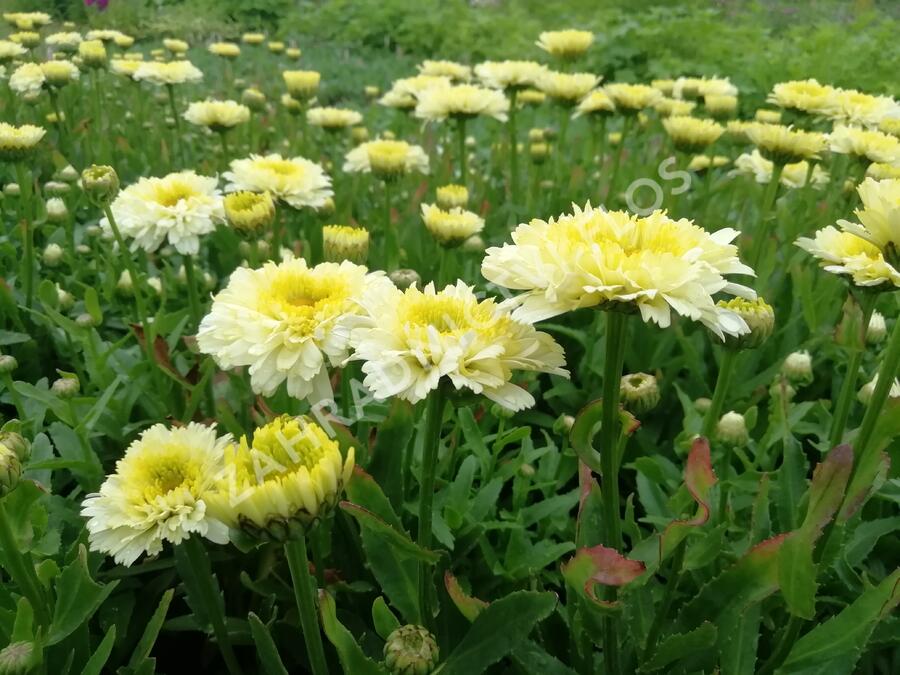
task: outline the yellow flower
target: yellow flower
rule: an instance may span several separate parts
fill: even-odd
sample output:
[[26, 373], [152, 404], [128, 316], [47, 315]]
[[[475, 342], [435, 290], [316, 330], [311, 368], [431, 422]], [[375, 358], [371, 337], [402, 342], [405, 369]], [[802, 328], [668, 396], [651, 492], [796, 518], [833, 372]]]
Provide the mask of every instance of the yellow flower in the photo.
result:
[[431, 121], [449, 118], [468, 118], [483, 114], [505, 122], [509, 108], [509, 102], [502, 92], [473, 85], [458, 85], [447, 87], [434, 87], [424, 90], [419, 96], [415, 111], [416, 117]]
[[424, 150], [420, 146], [401, 141], [380, 139], [363, 143], [350, 150], [346, 155], [343, 170], [347, 172], [360, 172], [367, 173], [371, 172], [383, 179], [388, 180], [416, 171], [425, 174], [429, 169], [429, 160]]
[[390, 90], [379, 99], [379, 103], [384, 106], [405, 109], [414, 108], [420, 95], [426, 90], [437, 87], [451, 87], [451, 81], [449, 77], [418, 75], [420, 76], [399, 79], [394, 82]]
[[[757, 182], [765, 184], [770, 182], [774, 171], [774, 163], [761, 155], [758, 150], [754, 150], [750, 153], [745, 153], [739, 156], [734, 162], [735, 168], [734, 174], [752, 175]], [[805, 187], [809, 174], [809, 163], [804, 161], [784, 165], [779, 183], [789, 188]], [[819, 188], [825, 185], [829, 179], [829, 174], [819, 166], [815, 164], [810, 180], [814, 188]]]
[[843, 220], [837, 222], [844, 230], [852, 233], [878, 247], [883, 253], [886, 260], [896, 268], [900, 268], [900, 180], [878, 180], [867, 178], [858, 186], [857, 190], [863, 206], [854, 211], [860, 223], [854, 223]]
[[817, 231], [812, 239], [803, 237], [796, 240], [796, 245], [818, 258], [824, 269], [831, 273], [850, 276], [854, 284], [865, 287], [878, 286], [885, 283], [900, 288], [900, 271], [886, 261], [880, 249], [873, 244], [848, 231], [840, 231], [831, 225]]
[[245, 436], [236, 444], [228, 445], [224, 455], [225, 475], [218, 483], [218, 490], [210, 499], [210, 512], [234, 529], [240, 529], [253, 538], [281, 542], [302, 537], [308, 528], [334, 508], [345, 486], [351, 478], [354, 465], [354, 449], [350, 447], [345, 460], [337, 443], [329, 437], [320, 426], [308, 419], [282, 416], [255, 430], [252, 442]]
[[43, 12], [38, 12], [11, 12], [2, 14], [5, 21], [17, 26], [20, 22], [24, 22], [34, 26], [41, 26], [49, 24], [52, 20], [51, 15]]
[[468, 66], [451, 61], [445, 60], [426, 60], [418, 66], [419, 75], [442, 77], [463, 81], [467, 81], [471, 79], [472, 75], [472, 68]]
[[209, 512], [209, 500], [223, 467], [223, 451], [231, 440], [229, 435], [218, 437], [215, 428], [191, 422], [187, 426], [168, 429], [162, 423], [152, 426], [130, 445], [117, 464], [115, 473], [107, 476], [98, 493], [89, 494], [82, 504], [81, 516], [86, 517], [91, 549], [112, 555], [117, 563], [130, 566], [143, 554], [151, 556], [159, 554], [165, 541], [176, 545], [195, 534], [219, 544], [228, 543], [228, 527]]
[[896, 117], [884, 118], [879, 124], [879, 128], [882, 132], [890, 134], [895, 136], [900, 137], [900, 116]]
[[233, 160], [230, 164], [230, 170], [223, 174], [227, 182], [226, 191], [248, 190], [258, 192], [269, 192], [273, 196], [295, 208], [309, 207], [320, 209], [333, 194], [331, 187], [331, 181], [320, 165], [301, 157], [287, 159], [276, 153], [263, 156], [253, 155], [246, 159]]
[[58, 59], [40, 64], [40, 66], [47, 84], [54, 87], [61, 87], [75, 80], [79, 79], [80, 73], [78, 69], [72, 62], [67, 60]]
[[310, 268], [303, 259], [294, 258], [277, 264], [269, 262], [258, 269], [239, 268], [233, 272], [226, 288], [214, 297], [211, 310], [202, 320], [197, 339], [201, 351], [212, 356], [221, 368], [249, 367], [252, 391], [271, 397], [284, 381], [290, 396], [300, 399], [308, 398], [312, 404], [333, 399], [327, 365], [338, 366], [347, 358], [350, 344], [350, 329], [356, 315], [360, 313], [359, 299], [369, 288], [391, 284], [381, 272], [368, 274], [366, 268], [346, 261], [339, 264], [330, 262]]
[[764, 109], [759, 109], [755, 111], [754, 120], [759, 123], [776, 125], [780, 124], [782, 116], [781, 112], [779, 111]]
[[522, 105], [541, 105], [546, 99], [546, 94], [542, 91], [535, 89], [524, 89], [517, 94], [517, 104]]
[[269, 227], [275, 219], [275, 206], [271, 196], [268, 192], [260, 193], [245, 191], [231, 193], [225, 196], [223, 201], [224, 213], [230, 225], [243, 234], [254, 234]]
[[[222, 197], [217, 187], [218, 178], [198, 175], [193, 171], [181, 171], [161, 177], [141, 178], [138, 182], [122, 190], [110, 206], [119, 229], [123, 235], [134, 239], [133, 248], [141, 248], [154, 253], [166, 239], [182, 255], [195, 255], [199, 249], [199, 236], [215, 230], [216, 224], [224, 219]], [[104, 218], [100, 225], [108, 230], [109, 222]]]
[[447, 378], [457, 390], [468, 389], [512, 411], [534, 406], [534, 399], [526, 390], [511, 382], [514, 371], [546, 372], [566, 376], [563, 350], [548, 334], [537, 331], [529, 324], [516, 320], [492, 299], [479, 301], [472, 288], [459, 281], [437, 292], [431, 283], [422, 290], [410, 286], [404, 292], [392, 286], [376, 289], [359, 300], [367, 312], [352, 335], [356, 348], [354, 358], [363, 360], [364, 384], [379, 399], [395, 396], [414, 402], [421, 401]]
[[537, 85], [542, 92], [560, 104], [573, 106], [590, 93], [598, 84], [601, 78], [589, 73], [561, 73], [553, 71], [547, 71], [539, 78]]
[[28, 95], [35, 95], [40, 93], [45, 82], [45, 76], [40, 64], [28, 62], [18, 67], [11, 75], [9, 81], [9, 88], [18, 94], [25, 96]]
[[131, 36], [123, 34], [120, 34], [115, 36], [113, 40], [115, 44], [119, 47], [123, 49], [127, 49], [131, 47], [135, 42], [135, 38]]
[[816, 79], [789, 81], [776, 84], [766, 100], [784, 109], [791, 109], [813, 114], [821, 114], [829, 105], [836, 91], [832, 86], [820, 84]]
[[285, 49], [285, 44], [280, 41], [271, 41], [267, 43], [268, 50], [272, 53], [282, 53]]
[[508, 60], [499, 62], [487, 61], [475, 66], [475, 75], [487, 86], [507, 90], [536, 86], [538, 79], [548, 70], [545, 66], [532, 61], [513, 61]]
[[835, 153], [844, 154], [851, 154], [866, 158], [872, 162], [881, 162], [891, 164], [900, 164], [900, 141], [897, 137], [874, 130], [868, 130], [851, 126], [840, 125], [835, 127], [833, 131], [826, 136], [830, 150]]
[[231, 100], [222, 101], [206, 100], [207, 101], [192, 102], [184, 114], [184, 118], [189, 122], [194, 125], [207, 127], [216, 132], [223, 132], [249, 120], [250, 116], [250, 111], [248, 107]]
[[258, 89], [252, 87], [244, 90], [241, 97], [242, 103], [252, 110], [258, 112], [264, 110], [266, 106], [266, 95]]
[[290, 47], [285, 50], [286, 56], [292, 59], [297, 60], [301, 57], [302, 53], [300, 49], [295, 47]]
[[225, 58], [234, 59], [240, 56], [240, 48], [237, 44], [229, 42], [216, 42], [208, 45], [208, 51], [212, 54]]
[[740, 298], [734, 298], [727, 300], [720, 300], [717, 305], [737, 314], [745, 321], [749, 328], [749, 332], [737, 337], [726, 336], [726, 345], [734, 348], [749, 349], [758, 347], [770, 337], [774, 329], [775, 319], [774, 309], [761, 296], [751, 300]]
[[837, 122], [853, 125], [860, 125], [868, 127], [877, 127], [884, 119], [900, 117], [900, 106], [893, 98], [886, 96], [874, 96], [854, 90], [837, 89], [829, 99], [823, 111], [824, 116]]
[[358, 264], [365, 264], [368, 254], [370, 237], [369, 232], [365, 228], [342, 225], [324, 225], [323, 230], [323, 246], [325, 260], [331, 262], [341, 262], [345, 260]]
[[40, 34], [32, 31], [21, 31], [9, 35], [8, 37], [10, 41], [25, 46], [23, 47], [32, 48], [40, 44]]
[[669, 116], [662, 121], [664, 127], [677, 149], [686, 152], [697, 152], [716, 142], [726, 129], [712, 120], [695, 118], [687, 116]]
[[589, 31], [568, 29], [559, 31], [546, 31], [541, 33], [538, 40], [535, 44], [541, 49], [556, 57], [564, 59], [571, 59], [579, 57], [587, 51], [594, 41], [594, 34]]
[[189, 45], [186, 41], [178, 39], [170, 39], [168, 38], [163, 40], [163, 44], [166, 49], [172, 53], [178, 55], [186, 53], [189, 49]]
[[242, 35], [242, 42], [246, 44], [253, 45], [258, 45], [262, 44], [265, 40], [265, 35], [262, 33], [249, 32]]
[[94, 68], [104, 66], [107, 60], [107, 54], [106, 49], [102, 41], [94, 39], [89, 39], [80, 43], [78, 49], [78, 53], [84, 64]]
[[672, 311], [704, 324], [721, 338], [726, 334], [739, 335], [747, 331], [746, 323], [732, 312], [716, 307], [713, 295], [722, 292], [754, 298], [753, 291], [725, 279], [728, 274], [753, 275], [753, 270], [739, 261], [737, 247], [730, 243], [739, 235], [737, 230], [726, 228], [710, 233], [686, 219], [673, 220], [658, 210], [644, 218], [620, 211], [608, 212], [588, 205], [583, 210], [576, 206], [573, 214], [546, 221], [535, 219], [519, 226], [512, 235], [513, 243], [487, 249], [481, 272], [490, 281], [504, 287], [525, 292], [509, 302], [517, 306], [515, 315], [526, 321], [536, 321], [585, 307], [631, 307], [640, 311], [643, 319], [665, 327], [670, 325]]
[[709, 169], [710, 167], [717, 168], [727, 165], [731, 161], [728, 157], [717, 155], [711, 158], [709, 155], [702, 154], [693, 156], [687, 168], [688, 170], [697, 172]]
[[421, 208], [423, 220], [426, 228], [439, 244], [445, 247], [450, 248], [458, 246], [471, 236], [482, 231], [484, 227], [484, 220], [478, 214], [456, 207], [444, 210], [435, 205], [422, 204]]
[[825, 149], [826, 143], [824, 135], [817, 132], [808, 132], [777, 124], [758, 123], [747, 128], [746, 133], [748, 138], [760, 151], [763, 156], [782, 165], [806, 159], [814, 159], [819, 157], [819, 153]]
[[120, 31], [112, 29], [97, 29], [91, 30], [85, 35], [88, 40], [97, 40], [105, 42], [114, 42], [116, 38], [123, 35]]
[[320, 73], [315, 71], [307, 71], [298, 70], [294, 71], [282, 71], [283, 79], [290, 95], [296, 98], [303, 99], [310, 98], [318, 89], [321, 77]]
[[307, 122], [314, 126], [320, 126], [327, 130], [335, 130], [347, 128], [361, 123], [363, 119], [362, 115], [356, 111], [345, 109], [330, 107], [317, 107], [308, 109], [306, 114]]
[[579, 103], [573, 116], [576, 118], [586, 114], [610, 114], [615, 112], [616, 108], [615, 104], [609, 95], [602, 89], [596, 89], [583, 98]]
[[715, 117], [726, 117], [732, 115], [736, 112], [738, 104], [738, 100], [736, 96], [728, 95], [708, 95], [704, 97], [704, 105], [708, 113]]
[[129, 59], [112, 59], [110, 62], [110, 68], [113, 73], [131, 78], [133, 77], [138, 68], [141, 64], [141, 61]]
[[663, 97], [656, 101], [653, 106], [654, 108], [661, 117], [676, 116], [686, 116], [691, 114], [697, 104], [693, 101], [687, 101], [671, 98]]
[[45, 40], [46, 44], [64, 52], [72, 52], [77, 51], [78, 46], [82, 40], [82, 36], [76, 32], [60, 32], [49, 35]]
[[742, 120], [729, 120], [726, 124], [726, 133], [737, 143], [749, 143], [750, 141], [748, 134], [749, 130], [759, 124], [758, 122], [750, 122]]
[[181, 60], [164, 63], [156, 62], [141, 63], [134, 75], [134, 79], [138, 81], [145, 80], [157, 86], [181, 84], [192, 82], [199, 82], [203, 77], [203, 73], [189, 61]]
[[465, 186], [453, 184], [441, 186], [436, 189], [436, 199], [439, 206], [444, 209], [461, 208], [466, 206], [468, 202], [469, 196], [468, 190]]
[[655, 79], [651, 81], [651, 86], [661, 92], [666, 97], [671, 97], [675, 87], [675, 80], [667, 78], [665, 79]]
[[282, 106], [286, 109], [288, 113], [294, 116], [300, 115], [303, 111], [303, 106], [301, 102], [293, 97], [289, 94], [285, 93], [281, 97], [280, 101]]
[[869, 165], [866, 172], [866, 175], [877, 180], [888, 179], [900, 179], [900, 166], [896, 166], [889, 164], [875, 162]]
[[45, 129], [31, 125], [16, 126], [0, 121], [0, 159], [7, 161], [16, 161], [24, 158], [34, 150], [46, 133]]
[[704, 98], [708, 96], [721, 95], [736, 96], [738, 91], [728, 78], [684, 77], [679, 77], [673, 84], [671, 95], [676, 98]]
[[13, 41], [5, 40], [0, 40], [0, 64], [19, 58], [27, 54], [27, 50], [19, 44]]
[[656, 89], [647, 85], [639, 84], [614, 83], [606, 86], [606, 91], [613, 100], [620, 111], [624, 113], [633, 113], [653, 106], [662, 99], [662, 94]]

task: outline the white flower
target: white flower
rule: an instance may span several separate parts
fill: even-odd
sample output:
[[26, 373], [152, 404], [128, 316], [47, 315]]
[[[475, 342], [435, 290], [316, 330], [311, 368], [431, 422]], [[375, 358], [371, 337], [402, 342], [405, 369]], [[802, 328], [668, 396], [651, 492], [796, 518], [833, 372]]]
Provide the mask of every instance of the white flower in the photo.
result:
[[257, 192], [267, 192], [295, 208], [309, 207], [320, 208], [332, 197], [331, 180], [320, 165], [302, 157], [284, 158], [279, 154], [270, 154], [265, 156], [253, 155], [246, 159], [233, 160], [230, 165], [231, 169], [223, 174], [227, 181], [226, 190], [230, 192], [245, 190]]

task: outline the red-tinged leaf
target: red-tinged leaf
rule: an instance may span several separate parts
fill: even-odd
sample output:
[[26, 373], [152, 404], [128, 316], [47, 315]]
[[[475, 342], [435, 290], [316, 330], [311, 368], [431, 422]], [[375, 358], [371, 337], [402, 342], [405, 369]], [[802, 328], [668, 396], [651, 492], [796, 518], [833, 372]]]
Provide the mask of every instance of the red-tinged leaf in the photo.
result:
[[405, 532], [392, 526], [376, 514], [362, 506], [344, 500], [339, 503], [339, 507], [358, 521], [361, 526], [383, 539], [384, 544], [392, 547], [398, 555], [405, 556], [433, 564], [440, 560], [440, 553], [423, 548], [411, 540]]
[[709, 493], [718, 480], [712, 468], [709, 444], [707, 438], [699, 437], [694, 440], [686, 462], [685, 471], [685, 484], [697, 505], [697, 512], [694, 518], [687, 520], [674, 520], [666, 528], [660, 538], [659, 547], [659, 558], [660, 562], [671, 554], [692, 528], [700, 527], [708, 522], [710, 514]]
[[891, 464], [890, 456], [886, 453], [871, 453], [872, 461], [865, 466], [861, 465], [854, 476], [846, 492], [846, 498], [837, 519], [839, 523], [844, 523], [852, 517], [865, 503], [868, 499], [880, 489], [887, 479]]
[[[170, 358], [168, 345], [164, 338], [157, 335], [154, 340], [152, 353], [154, 359], [158, 365], [171, 373], [182, 382], [190, 384], [186, 378], [179, 372], [172, 363]], [[130, 326], [134, 332], [142, 349], [146, 350], [146, 336], [143, 328], [140, 324], [132, 323]]]
[[598, 584], [618, 587], [626, 585], [641, 576], [646, 570], [644, 563], [626, 558], [612, 548], [600, 545], [578, 550], [573, 558], [562, 566], [562, 573], [567, 582], [576, 592], [590, 600], [597, 605], [607, 609], [617, 609], [620, 603], [601, 600], [594, 594], [594, 587]]
[[816, 466], [809, 490], [808, 508], [806, 516], [799, 530], [800, 536], [812, 545], [819, 536], [823, 528], [832, 518], [841, 504], [853, 465], [853, 451], [849, 445], [843, 444], [837, 446], [830, 451], [823, 462]]
[[474, 621], [482, 611], [488, 607], [489, 603], [478, 598], [468, 595], [461, 587], [457, 579], [450, 571], [446, 571], [444, 577], [445, 587], [452, 601], [463, 616], [470, 622]]

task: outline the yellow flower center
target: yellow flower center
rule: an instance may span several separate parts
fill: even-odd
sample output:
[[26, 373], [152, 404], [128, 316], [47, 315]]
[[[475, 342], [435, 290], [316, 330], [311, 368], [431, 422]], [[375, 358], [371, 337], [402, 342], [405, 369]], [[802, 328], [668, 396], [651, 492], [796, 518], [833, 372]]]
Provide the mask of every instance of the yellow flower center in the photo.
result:
[[258, 161], [259, 168], [270, 171], [281, 176], [291, 176], [301, 173], [303, 168], [294, 163], [285, 159], [270, 159], [266, 158]]
[[178, 204], [180, 201], [189, 199], [195, 196], [196, 192], [190, 185], [176, 181], [171, 181], [159, 185], [156, 190], [156, 201], [161, 205], [167, 207], [172, 207]]
[[123, 484], [127, 486], [126, 493], [130, 502], [137, 505], [151, 503], [175, 491], [186, 490], [195, 497], [201, 493], [205, 480], [200, 462], [191, 458], [191, 448], [178, 444], [171, 444], [158, 448], [150, 449], [135, 455], [127, 461], [127, 465], [119, 468]]
[[324, 320], [339, 314], [347, 301], [350, 291], [345, 281], [338, 275], [316, 273], [308, 269], [279, 270], [260, 301], [261, 311], [286, 323], [291, 334], [298, 337], [310, 336]]

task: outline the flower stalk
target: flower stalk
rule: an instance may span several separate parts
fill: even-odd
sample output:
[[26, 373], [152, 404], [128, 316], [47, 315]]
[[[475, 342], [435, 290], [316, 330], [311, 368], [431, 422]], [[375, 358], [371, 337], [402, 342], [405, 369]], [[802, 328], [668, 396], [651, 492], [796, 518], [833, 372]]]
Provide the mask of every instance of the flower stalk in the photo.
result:
[[[421, 477], [421, 485], [419, 507], [418, 533], [417, 540], [420, 547], [430, 549], [432, 541], [432, 521], [434, 490], [436, 475], [437, 460], [440, 444], [442, 420], [445, 406], [445, 395], [440, 387], [429, 395], [426, 401], [425, 422]], [[423, 561], [419, 567], [419, 601], [423, 624], [429, 626], [433, 621], [433, 585], [429, 571], [428, 563]]]
[[305, 538], [301, 536], [286, 543], [284, 548], [291, 575], [295, 599], [300, 617], [304, 642], [306, 647], [311, 669], [314, 675], [328, 675], [329, 671], [325, 655], [318, 616], [316, 582], [309, 570], [309, 562]]

